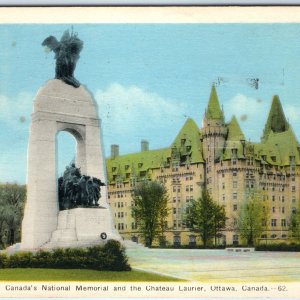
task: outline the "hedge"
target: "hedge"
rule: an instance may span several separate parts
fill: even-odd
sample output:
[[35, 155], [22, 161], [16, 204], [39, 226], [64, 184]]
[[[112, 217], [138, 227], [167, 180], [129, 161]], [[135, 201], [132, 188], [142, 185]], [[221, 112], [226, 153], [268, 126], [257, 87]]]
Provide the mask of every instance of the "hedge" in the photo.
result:
[[300, 252], [300, 244], [290, 243], [292, 244], [280, 243], [278, 244], [262, 244], [255, 247], [255, 250], [258, 251], [285, 251], [296, 252]]
[[2, 253], [0, 255], [0, 268], [41, 268], [64, 269], [87, 269], [111, 271], [130, 271], [131, 267], [128, 263], [128, 259], [125, 253], [125, 249], [118, 241], [110, 240], [103, 246], [95, 246], [87, 248], [58, 248], [51, 251], [40, 250], [36, 253], [28, 252], [19, 252], [9, 255]]

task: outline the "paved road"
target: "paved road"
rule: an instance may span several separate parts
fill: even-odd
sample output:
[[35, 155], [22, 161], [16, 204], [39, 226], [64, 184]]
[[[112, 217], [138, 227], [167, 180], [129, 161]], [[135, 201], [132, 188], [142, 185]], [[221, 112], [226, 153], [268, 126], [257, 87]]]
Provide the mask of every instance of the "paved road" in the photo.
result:
[[131, 266], [137, 268], [149, 271], [156, 272], [189, 280], [193, 281], [210, 282], [270, 282], [291, 282], [300, 281], [300, 252], [268, 252], [234, 253], [223, 250], [204, 250], [182, 249], [150, 249], [139, 247], [128, 247], [127, 252]]

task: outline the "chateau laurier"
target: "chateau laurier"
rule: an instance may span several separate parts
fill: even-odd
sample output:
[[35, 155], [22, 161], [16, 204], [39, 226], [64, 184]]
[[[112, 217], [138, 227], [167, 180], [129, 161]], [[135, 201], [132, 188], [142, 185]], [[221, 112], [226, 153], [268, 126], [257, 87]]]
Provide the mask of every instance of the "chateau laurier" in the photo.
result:
[[286, 119], [278, 96], [274, 96], [269, 114], [260, 143], [247, 142], [235, 116], [226, 124], [215, 89], [213, 85], [203, 121], [203, 126], [200, 130], [192, 118], [187, 120], [172, 143], [170, 147], [156, 150], [149, 150], [148, 141], [141, 141], [141, 152], [119, 156], [119, 145], [112, 145], [111, 157], [106, 161], [107, 165], [109, 199], [114, 215], [116, 227], [124, 238], [138, 241], [139, 233], [131, 213], [132, 198], [131, 193], [137, 181], [144, 179], [156, 180], [165, 184], [168, 191], [170, 211], [168, 219], [168, 230], [166, 234], [167, 242], [172, 245], [189, 245], [201, 244], [199, 237], [185, 227], [183, 222], [187, 206], [192, 199], [200, 198], [202, 188], [206, 187], [215, 202], [225, 207], [226, 215], [228, 219], [225, 230], [219, 238], [219, 244], [237, 244], [241, 241], [236, 226], [242, 204], [247, 194], [252, 191], [259, 191], [266, 211], [268, 229], [261, 236], [261, 242], [276, 241], [283, 241], [288, 239], [288, 225], [291, 214], [297, 209], [299, 198], [299, 180], [300, 163], [299, 146], [292, 129]]

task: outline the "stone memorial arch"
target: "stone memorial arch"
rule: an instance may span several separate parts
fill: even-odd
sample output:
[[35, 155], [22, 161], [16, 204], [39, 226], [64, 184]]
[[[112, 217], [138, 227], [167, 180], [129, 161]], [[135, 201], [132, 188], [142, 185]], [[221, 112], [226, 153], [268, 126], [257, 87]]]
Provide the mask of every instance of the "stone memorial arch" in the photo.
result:
[[21, 249], [35, 249], [47, 245], [54, 246], [79, 246], [93, 241], [97, 242], [100, 238], [100, 233], [105, 232], [111, 238], [119, 239], [119, 234], [114, 230], [111, 214], [107, 200], [107, 187], [103, 185], [101, 189], [100, 208], [81, 208], [59, 211], [57, 183], [56, 156], [56, 137], [58, 132], [66, 131], [72, 134], [77, 141], [76, 166], [80, 168], [82, 173], [95, 177], [106, 183], [105, 159], [103, 155], [101, 141], [100, 120], [97, 113], [97, 107], [90, 94], [82, 85], [76, 88], [63, 82], [62, 80], [55, 79], [47, 82], [38, 92], [35, 99], [30, 132], [28, 151], [27, 198], [22, 226], [22, 236]]

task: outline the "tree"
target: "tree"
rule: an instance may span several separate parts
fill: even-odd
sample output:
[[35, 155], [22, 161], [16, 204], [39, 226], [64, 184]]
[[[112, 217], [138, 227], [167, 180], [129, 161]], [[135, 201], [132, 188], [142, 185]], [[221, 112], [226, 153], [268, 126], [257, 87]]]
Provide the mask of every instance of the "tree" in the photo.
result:
[[8, 184], [0, 184], [0, 241], [1, 247], [5, 247], [8, 244], [12, 244], [20, 240], [20, 230], [26, 194], [26, 188], [24, 185], [12, 184], [6, 183]]
[[300, 203], [298, 207], [294, 212], [293, 210], [290, 219], [289, 225], [289, 229], [291, 233], [292, 237], [298, 240], [300, 239]]
[[133, 200], [134, 204], [132, 208], [133, 215], [135, 219], [138, 228], [141, 232], [145, 241], [145, 246], [151, 247], [154, 239], [158, 237], [163, 238], [166, 227], [166, 221], [168, 214], [168, 210], [167, 206], [168, 200], [167, 191], [165, 187], [161, 184], [155, 181], [141, 181], [136, 187], [133, 192]]
[[192, 201], [191, 205], [188, 207], [186, 221], [187, 225], [191, 230], [195, 232], [199, 232], [203, 244], [206, 248], [213, 238], [214, 238], [216, 246], [217, 234], [225, 227], [226, 217], [224, 208], [215, 203], [214, 202], [206, 189], [203, 189], [201, 197], [199, 199]]
[[266, 230], [267, 222], [266, 223], [267, 216], [267, 212], [262, 201], [262, 194], [258, 191], [255, 190], [248, 193], [240, 211], [240, 217], [238, 223], [238, 230], [241, 236], [246, 242], [248, 246], [254, 246], [264, 230]]

